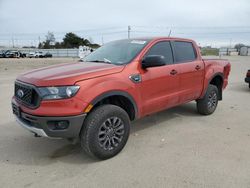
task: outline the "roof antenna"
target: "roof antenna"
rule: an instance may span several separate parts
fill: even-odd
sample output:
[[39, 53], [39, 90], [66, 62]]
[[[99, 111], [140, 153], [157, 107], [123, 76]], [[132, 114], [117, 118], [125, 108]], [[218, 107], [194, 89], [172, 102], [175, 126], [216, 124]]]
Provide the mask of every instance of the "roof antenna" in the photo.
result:
[[171, 31], [172, 33], [171, 28], [168, 35], [169, 38], [171, 35]]

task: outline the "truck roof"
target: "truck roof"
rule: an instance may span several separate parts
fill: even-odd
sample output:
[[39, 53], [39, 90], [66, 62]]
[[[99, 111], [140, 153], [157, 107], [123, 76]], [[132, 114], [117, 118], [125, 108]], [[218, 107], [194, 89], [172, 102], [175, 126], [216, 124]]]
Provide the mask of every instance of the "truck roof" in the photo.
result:
[[194, 42], [193, 40], [185, 38], [173, 37], [167, 37], [161, 36], [163, 37], [142, 37], [132, 38], [128, 40], [143, 40], [147, 41], [160, 40], [167, 40], [165, 39], [174, 40], [178, 40], [185, 41]]

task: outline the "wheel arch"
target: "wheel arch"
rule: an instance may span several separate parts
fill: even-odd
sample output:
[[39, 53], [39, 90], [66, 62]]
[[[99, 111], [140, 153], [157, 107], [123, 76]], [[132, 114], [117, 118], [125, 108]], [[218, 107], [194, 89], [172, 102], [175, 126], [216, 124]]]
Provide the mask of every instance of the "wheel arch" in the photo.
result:
[[224, 76], [222, 73], [218, 73], [214, 75], [210, 81], [209, 84], [215, 85], [218, 89], [219, 93], [219, 98], [217, 99], [222, 100], [222, 90], [223, 86]]
[[219, 72], [217, 73], [216, 73], [209, 79], [208, 80], [206, 85], [206, 89], [205, 89], [203, 94], [201, 98], [204, 97], [204, 96], [207, 91], [208, 85], [210, 84], [214, 85], [218, 88], [219, 94], [219, 100], [222, 100], [222, 92], [223, 88], [222, 90], [223, 87], [224, 77], [223, 73]]
[[108, 91], [104, 93], [101, 94], [93, 99], [90, 104], [94, 105], [93, 106], [93, 109], [98, 106], [104, 104], [113, 104], [118, 106], [124, 109], [128, 114], [130, 118], [130, 120], [134, 120], [137, 119], [138, 115], [138, 108], [136, 103], [134, 99], [128, 92], [117, 90], [111, 90], [113, 91]]

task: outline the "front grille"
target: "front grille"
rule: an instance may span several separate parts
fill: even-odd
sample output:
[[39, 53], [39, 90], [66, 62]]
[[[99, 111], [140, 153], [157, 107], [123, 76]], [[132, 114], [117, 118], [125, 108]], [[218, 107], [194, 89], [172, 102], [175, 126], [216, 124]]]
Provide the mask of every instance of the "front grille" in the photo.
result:
[[39, 104], [39, 96], [34, 87], [34, 86], [18, 82], [16, 82], [15, 85], [15, 97], [20, 101], [27, 106], [32, 107], [37, 107]]

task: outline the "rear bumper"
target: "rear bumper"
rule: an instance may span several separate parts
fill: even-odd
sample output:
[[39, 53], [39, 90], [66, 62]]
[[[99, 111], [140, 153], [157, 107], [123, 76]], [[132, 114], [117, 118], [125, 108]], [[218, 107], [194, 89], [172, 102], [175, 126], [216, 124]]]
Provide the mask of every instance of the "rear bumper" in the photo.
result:
[[250, 83], [250, 77], [246, 77], [245, 80], [246, 83]]
[[[75, 116], [56, 117], [44, 116], [36, 116], [32, 115], [19, 111], [18, 106], [17, 106], [13, 104], [12, 105], [13, 112], [16, 118], [16, 121], [24, 128], [37, 135], [45, 137], [60, 138], [76, 138], [79, 136], [86, 114], [83, 114]], [[63, 127], [58, 127], [58, 122], [64, 122]]]

